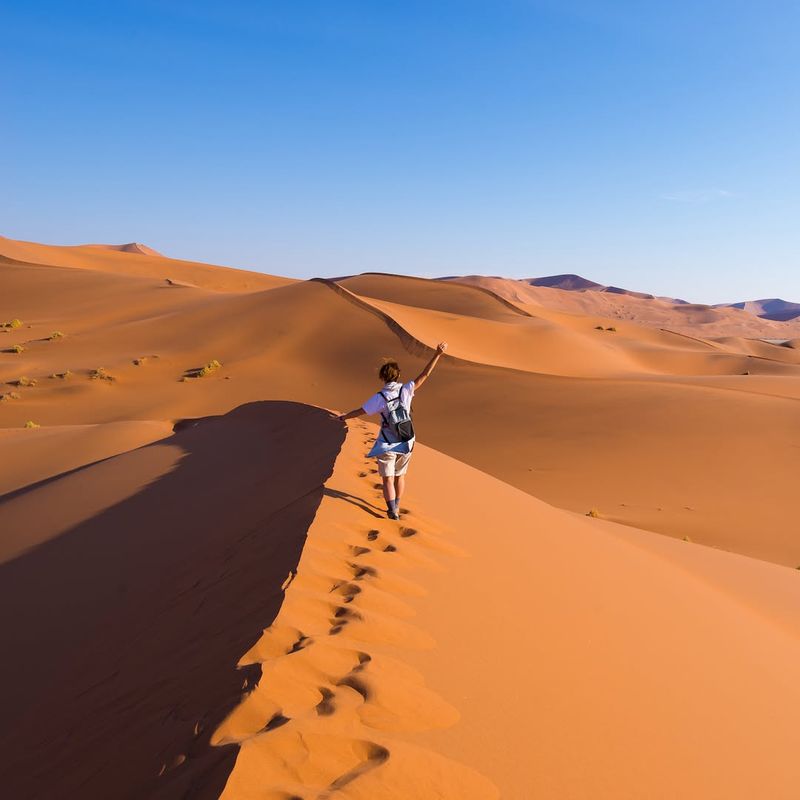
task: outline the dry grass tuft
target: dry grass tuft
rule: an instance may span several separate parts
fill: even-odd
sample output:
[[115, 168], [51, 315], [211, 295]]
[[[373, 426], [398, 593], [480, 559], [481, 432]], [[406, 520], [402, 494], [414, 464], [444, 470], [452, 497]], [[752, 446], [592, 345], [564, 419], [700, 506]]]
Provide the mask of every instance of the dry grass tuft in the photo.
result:
[[21, 320], [15, 318], [8, 322], [0, 323], [0, 327], [5, 328], [15, 329], [21, 327], [23, 324]]
[[21, 398], [20, 394], [12, 391], [4, 394], [0, 394], [0, 402], [6, 402], [14, 400], [17, 400]]
[[102, 367], [91, 370], [89, 374], [90, 379], [94, 380], [98, 380], [110, 382], [114, 382], [116, 379], [114, 376], [110, 375], [106, 369]]
[[184, 381], [188, 379], [206, 377], [220, 369], [223, 365], [218, 360], [213, 359], [201, 367], [189, 370], [188, 369], [181, 380]]
[[6, 352], [14, 353], [16, 354], [20, 354], [25, 351], [25, 347], [20, 344], [15, 344], [9, 348]]
[[29, 420], [23, 425], [27, 429], [33, 429], [38, 428], [41, 426], [39, 424], [31, 420]]
[[55, 331], [51, 333], [52, 334], [48, 337], [50, 341], [54, 340], [59, 339], [64, 337], [64, 334], [60, 331]]
[[16, 380], [11, 382], [13, 386], [14, 385], [20, 387], [34, 387], [38, 384], [36, 379], [31, 379], [26, 376], [22, 376]]
[[586, 514], [586, 516], [594, 518], [598, 518], [600, 517], [600, 513], [598, 510], [593, 508], [589, 510]]
[[49, 376], [52, 379], [62, 379], [62, 380], [70, 378], [73, 374], [69, 369], [61, 373], [54, 373]]

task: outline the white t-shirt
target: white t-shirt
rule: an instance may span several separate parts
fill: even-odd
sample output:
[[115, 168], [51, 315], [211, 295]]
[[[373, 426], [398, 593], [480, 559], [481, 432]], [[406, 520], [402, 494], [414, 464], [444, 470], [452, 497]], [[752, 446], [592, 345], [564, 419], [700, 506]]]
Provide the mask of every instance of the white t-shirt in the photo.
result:
[[[386, 383], [381, 391], [392, 401], [399, 395], [401, 404], [410, 412], [415, 389], [415, 381], [410, 381], [404, 384], [398, 382]], [[369, 454], [370, 456], [389, 451], [401, 452], [409, 452], [413, 446], [414, 440], [407, 442], [392, 442], [392, 432], [386, 428], [379, 434], [373, 447]], [[370, 415], [387, 413], [388, 405], [386, 399], [379, 392], [370, 397], [362, 406], [363, 410]]]

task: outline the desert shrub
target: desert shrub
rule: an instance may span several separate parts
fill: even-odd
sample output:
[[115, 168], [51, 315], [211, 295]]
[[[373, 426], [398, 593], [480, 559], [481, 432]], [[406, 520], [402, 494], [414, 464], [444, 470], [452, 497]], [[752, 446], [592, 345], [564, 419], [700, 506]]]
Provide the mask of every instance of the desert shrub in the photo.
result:
[[600, 514], [598, 510], [593, 508], [589, 510], [586, 514], [586, 516], [594, 518], [599, 518]]
[[52, 335], [48, 336], [49, 340], [54, 340], [65, 337], [64, 336], [64, 334], [60, 331], [55, 331], [50, 334]]
[[25, 351], [25, 347], [20, 344], [16, 344], [9, 348], [8, 352], [12, 352], [16, 354], [20, 354]]
[[50, 375], [50, 379], [62, 379], [62, 380], [70, 378], [72, 376], [72, 372], [69, 369], [61, 373], [54, 373]]
[[20, 399], [19, 393], [11, 391], [13, 392], [8, 392], [0, 395], [0, 402], [8, 402], [8, 401]]
[[27, 420], [24, 426], [24, 427], [28, 429], [40, 428], [39, 424], [31, 420]]
[[114, 376], [110, 375], [106, 369], [102, 367], [91, 370], [89, 374], [90, 379], [95, 380], [99, 380], [111, 382], [115, 381], [116, 379]]
[[221, 364], [218, 360], [214, 359], [205, 364], [198, 372], [198, 377], [204, 377], [221, 368]]
[[21, 327], [23, 323], [21, 320], [15, 318], [9, 322], [1, 323], [0, 327], [7, 328], [15, 329]]
[[38, 384], [36, 379], [31, 379], [26, 376], [22, 376], [16, 380], [11, 383], [14, 385], [20, 387], [34, 387]]
[[687, 542], [691, 542], [690, 536], [686, 535], [682, 537], [682, 541]]

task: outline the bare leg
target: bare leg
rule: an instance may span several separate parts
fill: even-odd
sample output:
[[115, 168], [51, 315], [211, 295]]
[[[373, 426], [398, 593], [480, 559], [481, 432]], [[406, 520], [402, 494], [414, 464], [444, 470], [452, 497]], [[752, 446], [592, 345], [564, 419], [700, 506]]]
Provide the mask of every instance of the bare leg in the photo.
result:
[[395, 480], [394, 476], [382, 477], [383, 487], [383, 494], [388, 506], [389, 506], [390, 502], [394, 500], [396, 496], [395, 489]]
[[400, 500], [404, 491], [405, 485], [405, 475], [395, 476], [394, 481], [394, 491], [399, 507]]

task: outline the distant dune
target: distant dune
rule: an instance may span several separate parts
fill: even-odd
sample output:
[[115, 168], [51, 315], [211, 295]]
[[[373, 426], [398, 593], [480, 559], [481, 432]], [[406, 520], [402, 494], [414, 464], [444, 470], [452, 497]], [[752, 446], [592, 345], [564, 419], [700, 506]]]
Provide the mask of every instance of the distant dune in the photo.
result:
[[93, 244], [83, 245], [83, 247], [89, 247], [146, 255], [164, 257], [161, 253], [146, 245], [135, 242], [117, 245], [111, 244]]
[[[158, 798], [416, 800], [512, 798], [793, 800], [800, 777], [796, 748], [800, 540], [796, 534], [796, 477], [800, 472], [800, 319], [770, 320], [753, 312], [781, 313], [767, 301], [753, 310], [682, 303], [603, 288], [559, 288], [479, 275], [438, 281], [379, 273], [300, 281], [100, 245], [62, 247], [0, 239], [0, 598], [5, 650], [0, 675], [1, 786], [12, 798]], [[400, 524], [385, 517], [374, 463], [364, 456], [376, 433], [373, 420], [339, 423], [326, 411], [353, 409], [377, 389], [376, 371], [387, 357], [399, 360], [406, 380], [416, 376], [442, 338], [450, 349], [413, 404], [418, 439]]]
[[797, 335], [800, 331], [800, 321], [788, 316], [785, 320], [772, 319], [767, 315], [743, 314], [743, 308], [737, 305], [707, 306], [670, 298], [660, 298], [642, 293], [602, 286], [577, 276], [568, 275], [542, 279], [523, 280], [478, 276], [451, 277], [446, 280], [486, 288], [524, 308], [528, 305], [611, 320], [626, 320], [639, 325], [664, 328], [681, 333], [711, 338], [722, 336], [739, 336], [763, 338], [778, 338]]
[[786, 321], [800, 317], [800, 303], [790, 302], [775, 298], [716, 305], [715, 308], [724, 307], [729, 307], [742, 309], [761, 318], [779, 321]]

